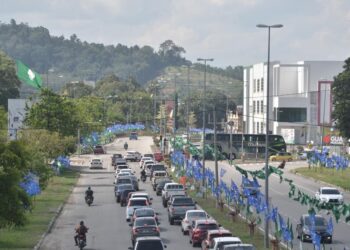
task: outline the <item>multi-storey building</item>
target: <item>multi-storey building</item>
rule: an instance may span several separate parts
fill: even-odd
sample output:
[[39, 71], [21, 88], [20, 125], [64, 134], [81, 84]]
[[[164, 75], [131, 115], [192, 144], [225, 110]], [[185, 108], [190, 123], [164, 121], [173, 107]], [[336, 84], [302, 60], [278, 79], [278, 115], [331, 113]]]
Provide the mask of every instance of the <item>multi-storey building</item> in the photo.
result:
[[294, 144], [305, 144], [311, 142], [315, 144], [321, 144], [324, 133], [324, 129], [332, 127], [332, 121], [331, 116], [332, 106], [331, 85], [335, 76], [343, 71], [344, 61], [301, 61], [291, 64], [283, 64], [277, 61], [270, 63], [270, 83], [269, 100], [267, 98], [267, 63], [259, 63], [244, 68], [244, 92], [243, 109], [244, 129], [245, 133], [266, 133], [266, 103], [269, 101], [269, 123], [270, 133], [283, 135], [287, 143]]

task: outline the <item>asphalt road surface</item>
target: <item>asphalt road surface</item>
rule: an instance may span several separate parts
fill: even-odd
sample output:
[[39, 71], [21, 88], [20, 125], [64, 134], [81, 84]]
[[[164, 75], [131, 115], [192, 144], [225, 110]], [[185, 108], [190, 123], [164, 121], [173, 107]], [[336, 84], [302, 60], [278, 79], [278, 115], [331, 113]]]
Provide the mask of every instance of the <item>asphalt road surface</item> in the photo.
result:
[[[125, 207], [121, 207], [115, 200], [113, 190], [113, 169], [111, 165], [111, 153], [124, 152], [123, 145], [126, 140], [129, 144], [129, 150], [136, 150], [142, 153], [151, 153], [152, 137], [139, 137], [138, 141], [130, 141], [126, 139], [120, 139], [107, 146], [107, 154], [98, 156], [89, 155], [73, 158], [75, 164], [84, 165], [81, 176], [61, 214], [57, 220], [51, 232], [45, 239], [40, 249], [76, 249], [73, 239], [75, 226], [80, 220], [84, 220], [90, 229], [87, 235], [87, 249], [127, 249], [131, 246], [130, 235], [130, 229], [125, 220]], [[181, 234], [179, 226], [170, 226], [167, 219], [167, 211], [162, 207], [160, 197], [157, 197], [152, 189], [148, 180], [146, 184], [140, 183], [140, 188], [145, 190], [154, 198], [152, 207], [160, 214], [161, 237], [170, 250], [192, 249], [188, 237]], [[279, 207], [279, 212], [286, 218], [290, 217], [294, 229], [301, 214], [307, 213], [307, 207], [288, 198], [289, 186], [285, 183], [279, 184], [279, 178], [273, 174], [270, 178], [270, 191], [271, 205]], [[333, 244], [326, 244], [324, 250], [339, 250], [350, 249], [350, 224], [345, 222], [343, 218], [337, 225], [333, 218], [334, 229]], [[317, 188], [324, 185], [287, 172], [291, 168], [305, 166], [305, 162], [287, 163], [284, 176], [294, 180], [294, 184], [306, 193], [313, 196]], [[241, 174], [225, 162], [219, 162], [219, 169], [223, 168], [227, 171], [223, 178], [228, 184], [232, 178], [239, 185], [241, 181]], [[88, 170], [88, 162], [93, 157], [99, 157], [103, 160], [104, 170]], [[94, 191], [95, 200], [93, 205], [89, 207], [85, 204], [84, 193], [89, 184]], [[294, 232], [295, 238], [292, 249], [299, 249], [310, 250], [315, 249], [311, 243], [300, 244]], [[240, 164], [240, 166], [248, 170], [254, 170], [263, 168], [262, 162], [255, 164]], [[130, 163], [131, 167], [139, 173], [139, 163]], [[350, 202], [350, 196], [347, 191], [344, 195], [346, 204]], [[206, 166], [214, 169], [214, 162], [207, 161]], [[260, 181], [262, 188], [264, 193], [264, 182]], [[270, 230], [274, 228], [271, 224]]]
[[[284, 217], [285, 222], [289, 216], [294, 229], [301, 215], [307, 213], [308, 208], [307, 206], [303, 206], [298, 202], [288, 198], [289, 187], [288, 183], [284, 182], [280, 183], [279, 176], [274, 174], [269, 179], [269, 196], [271, 200], [271, 204], [275, 207], [278, 206], [278, 212]], [[306, 167], [307, 163], [304, 161], [299, 161], [295, 162], [288, 162], [285, 167], [283, 176], [294, 181], [296, 188], [301, 190], [311, 196], [315, 195], [318, 188], [325, 185], [303, 177], [290, 173], [290, 170], [299, 167]], [[339, 250], [350, 249], [350, 223], [345, 223], [343, 216], [337, 224], [333, 216], [334, 233], [333, 231], [333, 244], [325, 244], [324, 250]], [[231, 179], [239, 186], [241, 183], [241, 174], [226, 162], [219, 162], [219, 174], [221, 167], [227, 171], [223, 177], [224, 181], [229, 184]], [[313, 244], [306, 242], [301, 245], [296, 236], [297, 236], [296, 232], [294, 231], [293, 249], [314, 250]], [[247, 170], [257, 170], [263, 168], [264, 163], [250, 163], [248, 164], [237, 164], [241, 167]], [[344, 199], [346, 203], [350, 203], [350, 196], [349, 192], [344, 192]], [[265, 180], [259, 180], [259, 184], [262, 186], [261, 191], [265, 194]], [[213, 170], [214, 170], [214, 162], [209, 162], [205, 165]], [[328, 220], [329, 216], [325, 210], [321, 212]], [[273, 233], [274, 225], [270, 224], [270, 233]], [[270, 163], [270, 165], [277, 166], [279, 163]], [[264, 227], [263, 223], [261, 226]]]
[[[50, 234], [47, 235], [40, 249], [60, 249], [64, 250], [75, 249], [79, 249], [75, 245], [73, 237], [76, 224], [83, 220], [89, 228], [87, 236], [87, 245], [86, 250], [99, 249], [110, 250], [114, 249], [119, 250], [127, 249], [131, 246], [130, 233], [130, 228], [125, 219], [125, 207], [120, 207], [120, 204], [115, 202], [113, 180], [114, 175], [111, 163], [111, 154], [119, 152], [125, 153], [123, 146], [124, 142], [127, 140], [129, 145], [129, 150], [136, 150], [142, 153], [151, 153], [152, 137], [139, 137], [139, 140], [130, 141], [126, 139], [120, 139], [107, 146], [107, 154], [98, 156], [93, 155], [89, 156], [75, 157], [73, 160], [85, 166], [79, 180], [61, 214], [57, 220]], [[169, 250], [183, 250], [192, 249], [188, 236], [183, 236], [178, 225], [170, 226], [167, 217], [166, 209], [161, 204], [161, 199], [152, 189], [148, 178], [145, 184], [140, 181], [140, 189], [148, 192], [153, 198], [153, 202], [152, 207], [159, 213], [161, 237]], [[88, 170], [88, 162], [91, 157], [98, 157], [103, 160], [104, 170]], [[90, 208], [85, 204], [84, 197], [84, 193], [88, 186], [92, 187], [95, 199], [93, 204]], [[139, 177], [139, 162], [130, 164], [131, 168], [137, 171]]]

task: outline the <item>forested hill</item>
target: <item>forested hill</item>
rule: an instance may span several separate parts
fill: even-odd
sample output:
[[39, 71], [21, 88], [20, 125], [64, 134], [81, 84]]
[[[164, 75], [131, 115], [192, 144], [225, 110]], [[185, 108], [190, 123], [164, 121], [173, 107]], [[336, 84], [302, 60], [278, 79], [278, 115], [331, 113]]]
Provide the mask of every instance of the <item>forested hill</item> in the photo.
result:
[[[138, 47], [137, 45], [130, 47], [119, 44], [115, 46], [92, 43], [82, 41], [74, 34], [68, 39], [63, 36], [51, 36], [48, 29], [41, 27], [31, 27], [27, 24], [21, 23], [18, 25], [14, 19], [8, 24], [0, 22], [0, 49], [14, 59], [19, 59], [41, 74], [47, 74], [48, 69], [54, 69], [55, 72], [64, 75], [66, 80], [89, 80], [96, 81], [109, 74], [114, 74], [124, 79], [129, 77], [133, 78], [142, 85], [160, 74], [163, 69], [169, 66], [178, 66], [191, 63], [182, 56], [185, 54], [185, 49], [176, 45], [173, 41], [169, 40], [162, 43], [157, 51], [153, 48], [149, 46]], [[242, 67], [229, 67], [225, 69], [215, 68], [208, 68], [214, 73], [241, 80], [241, 75]]]

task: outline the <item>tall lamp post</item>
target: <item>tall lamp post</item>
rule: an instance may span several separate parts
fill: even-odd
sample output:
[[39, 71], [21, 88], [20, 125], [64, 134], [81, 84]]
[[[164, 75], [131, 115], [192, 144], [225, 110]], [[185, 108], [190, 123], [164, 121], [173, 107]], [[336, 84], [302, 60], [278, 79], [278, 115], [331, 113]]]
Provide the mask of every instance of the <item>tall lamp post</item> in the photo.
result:
[[[268, 155], [269, 143], [269, 89], [270, 67], [270, 32], [271, 28], [282, 28], [283, 26], [282, 24], [268, 25], [263, 24], [259, 24], [255, 27], [262, 28], [267, 28], [268, 30], [268, 49], [267, 68], [267, 72], [266, 93], [266, 134], [265, 155], [265, 197], [266, 201], [267, 211], [269, 214], [269, 180], [268, 175], [269, 153]], [[265, 242], [265, 247], [268, 248], [269, 246], [269, 227], [268, 220], [265, 219], [265, 234], [264, 238]]]
[[[207, 63], [208, 61], [211, 62], [215, 59], [212, 58], [198, 58], [197, 61], [201, 61], [204, 62], [205, 68], [204, 75], [204, 79], [203, 98], [202, 102], [203, 114], [203, 118], [202, 116], [203, 122], [202, 126], [203, 132], [203, 138], [202, 153], [203, 157], [202, 162], [202, 173], [203, 175], [202, 184], [203, 192], [204, 190], [205, 184], [205, 177], [204, 179], [205, 171], [205, 130], [205, 122], [206, 110], [205, 106], [206, 92], [206, 75]], [[205, 192], [204, 192], [203, 193], [203, 198], [205, 198]]]

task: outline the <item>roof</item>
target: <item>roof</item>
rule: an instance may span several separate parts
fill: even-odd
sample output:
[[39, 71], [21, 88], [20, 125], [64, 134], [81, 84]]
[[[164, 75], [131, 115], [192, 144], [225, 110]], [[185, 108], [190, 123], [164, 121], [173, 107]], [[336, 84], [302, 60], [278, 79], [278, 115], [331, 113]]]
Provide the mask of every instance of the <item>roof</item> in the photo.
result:
[[202, 212], [207, 213], [203, 210], [187, 210], [186, 213], [197, 212]]
[[135, 198], [130, 198], [129, 201], [134, 200], [146, 200], [147, 202], [147, 199], [143, 197], [139, 197]]
[[320, 189], [327, 189], [338, 190], [338, 188], [332, 187], [320, 187]]
[[225, 229], [216, 229], [212, 230], [208, 230], [208, 234], [212, 234], [227, 233], [231, 233], [229, 230]]
[[217, 237], [219, 238], [214, 238], [213, 241], [220, 242], [224, 242], [237, 241], [241, 242], [240, 238], [236, 237]]
[[217, 224], [216, 220], [212, 219], [200, 219], [195, 221], [197, 222], [195, 223], [200, 224], [208, 224], [213, 223]]
[[147, 196], [149, 196], [149, 194], [144, 192], [136, 192], [132, 194], [134, 195]]
[[156, 236], [146, 236], [144, 237], [138, 237], [137, 236], [136, 241], [139, 241], [152, 240], [152, 241], [157, 240], [161, 241], [161, 238]]

